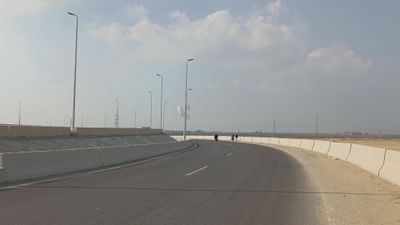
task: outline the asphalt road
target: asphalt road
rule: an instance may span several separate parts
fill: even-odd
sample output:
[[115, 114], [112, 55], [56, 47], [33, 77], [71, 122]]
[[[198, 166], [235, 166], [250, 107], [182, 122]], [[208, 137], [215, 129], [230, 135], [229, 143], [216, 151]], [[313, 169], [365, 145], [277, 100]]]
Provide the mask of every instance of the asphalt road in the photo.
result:
[[24, 186], [9, 190], [0, 191], [0, 225], [49, 224], [54, 225], [58, 224], [69, 225], [75, 224], [94, 225], [127, 224], [148, 225], [169, 224], [202, 225], [223, 224], [254, 225], [258, 224], [285, 225], [323, 225], [328, 223], [320, 193], [306, 173], [303, 165], [292, 156], [285, 152], [266, 147], [238, 143], [195, 141], [200, 145], [197, 149], [145, 163], [114, 170], [97, 173], [79, 173], [67, 179]]

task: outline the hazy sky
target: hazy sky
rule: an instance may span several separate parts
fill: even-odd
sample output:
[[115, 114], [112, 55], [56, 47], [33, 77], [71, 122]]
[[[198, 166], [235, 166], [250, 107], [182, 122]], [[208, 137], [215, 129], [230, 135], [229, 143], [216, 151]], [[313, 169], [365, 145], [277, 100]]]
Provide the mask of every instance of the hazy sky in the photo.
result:
[[187, 58], [196, 58], [189, 66], [189, 100], [191, 107], [190, 129], [251, 131], [258, 130], [271, 131], [275, 119], [278, 131], [305, 132], [314, 132], [315, 118], [318, 114], [321, 132], [359, 131], [377, 133], [380, 128], [383, 133], [400, 133], [400, 25], [400, 1], [394, 0], [375, 1], [371, 0], [284, 0], [278, 1], [256, 0], [230, 0], [176, 1], [146, 0], [140, 1], [112, 0], [0, 0], [0, 123], [18, 123], [18, 102], [22, 101], [22, 122], [26, 124], [41, 124], [64, 125], [71, 115], [72, 102], [75, 20], [65, 12], [72, 11], [80, 16], [77, 103], [77, 126], [103, 126], [106, 113], [108, 126], [112, 126], [115, 112], [115, 98], [120, 101], [121, 126], [133, 126], [134, 108], [138, 108], [138, 126], [149, 126], [149, 90], [153, 91], [153, 126], [159, 127], [160, 79], [154, 74], [159, 73], [165, 77], [166, 129], [182, 129], [183, 121], [177, 113], [177, 106], [184, 104], [184, 86], [185, 62]]

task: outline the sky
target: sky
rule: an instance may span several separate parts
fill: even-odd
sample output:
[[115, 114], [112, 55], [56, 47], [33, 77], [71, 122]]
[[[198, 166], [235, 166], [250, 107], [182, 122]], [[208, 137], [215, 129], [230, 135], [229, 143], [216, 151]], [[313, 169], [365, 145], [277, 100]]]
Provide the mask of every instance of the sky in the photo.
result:
[[152, 126], [156, 128], [160, 127], [160, 78], [156, 74], [164, 76], [165, 128], [171, 130], [182, 130], [184, 121], [176, 108], [184, 104], [186, 59], [195, 58], [188, 65], [188, 80], [190, 113], [189, 130], [230, 131], [257, 131], [272, 132], [275, 119], [277, 132], [314, 132], [316, 117], [319, 121], [319, 133], [354, 131], [373, 133], [400, 134], [400, 64], [400, 28], [400, 1], [394, 0], [375, 1], [371, 0], [303, 0], [239, 0], [167, 1], [153, 0], [139, 1], [117, 0], [0, 0], [0, 123], [18, 123], [20, 102], [22, 124], [62, 126], [68, 125], [72, 114], [75, 32], [75, 18], [67, 14], [70, 10], [79, 16], [76, 126], [114, 127], [117, 100], [119, 101], [120, 127], [134, 127], [134, 111], [137, 107], [137, 127], [150, 126], [150, 90], [153, 94]]

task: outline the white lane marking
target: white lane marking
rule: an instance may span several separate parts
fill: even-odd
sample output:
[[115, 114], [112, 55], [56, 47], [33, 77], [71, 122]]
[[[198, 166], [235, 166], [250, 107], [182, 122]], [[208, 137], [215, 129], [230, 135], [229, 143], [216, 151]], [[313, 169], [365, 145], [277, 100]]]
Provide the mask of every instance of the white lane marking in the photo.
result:
[[208, 166], [205, 166], [201, 168], [193, 171], [186, 174], [185, 176], [189, 176], [201, 171], [208, 168]]
[[[108, 172], [109, 171], [118, 170], [123, 168], [130, 167], [135, 165], [142, 164], [153, 161], [169, 157], [170, 156], [176, 155], [182, 152], [180, 151], [176, 152], [174, 152], [165, 154], [160, 156], [158, 156], [148, 159], [135, 162], [126, 164], [119, 166], [114, 166], [109, 168], [97, 170], [87, 173], [88, 175], [92, 175], [100, 173]], [[197, 147], [197, 145], [195, 145], [188, 148], [189, 149], [190, 149], [194, 147]], [[196, 150], [196, 148], [192, 149], [195, 150]], [[185, 151], [184, 149], [183, 151]]]
[[226, 157], [230, 157], [232, 154], [232, 152], [231, 152], [227, 154]]

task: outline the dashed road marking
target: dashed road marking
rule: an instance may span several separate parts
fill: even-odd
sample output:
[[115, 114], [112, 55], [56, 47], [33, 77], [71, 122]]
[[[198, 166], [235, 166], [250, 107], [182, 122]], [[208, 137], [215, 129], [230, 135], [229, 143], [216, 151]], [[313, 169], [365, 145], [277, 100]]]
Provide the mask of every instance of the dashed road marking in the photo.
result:
[[208, 166], [205, 166], [201, 168], [193, 171], [186, 174], [185, 176], [189, 176], [199, 172], [208, 168]]

